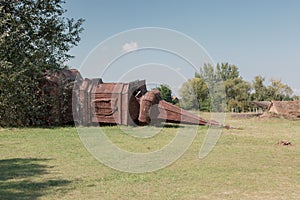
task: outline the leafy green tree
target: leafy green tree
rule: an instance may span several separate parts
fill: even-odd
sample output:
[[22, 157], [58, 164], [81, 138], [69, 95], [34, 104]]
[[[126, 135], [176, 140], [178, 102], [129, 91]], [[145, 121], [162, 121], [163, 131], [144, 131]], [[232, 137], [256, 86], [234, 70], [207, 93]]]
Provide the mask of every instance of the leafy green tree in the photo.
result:
[[[203, 83], [189, 80], [187, 83], [183, 84], [181, 95], [185, 102], [184, 107], [189, 108], [194, 108], [197, 102], [200, 106], [210, 101], [212, 111], [226, 110], [225, 101], [229, 111], [233, 108], [240, 110], [238, 111], [248, 110], [250, 100], [262, 101], [275, 100], [291, 100], [297, 97], [290, 97], [293, 93], [292, 89], [287, 85], [282, 83], [281, 81], [272, 79], [270, 87], [264, 85], [265, 78], [261, 76], [256, 76], [251, 84], [246, 81], [240, 76], [238, 67], [227, 63], [216, 64], [216, 67], [206, 64], [200, 69], [200, 73], [195, 73], [195, 78], [201, 79], [207, 87], [208, 95], [204, 90], [198, 89], [203, 87]], [[203, 100], [203, 95], [205, 96], [205, 99]], [[198, 93], [204, 94], [201, 96]]]
[[42, 123], [39, 119], [45, 114], [44, 101], [39, 94], [39, 81], [46, 70], [60, 69], [64, 67], [64, 63], [73, 57], [67, 53], [71, 48], [77, 45], [80, 40], [79, 34], [82, 30], [82, 25], [83, 19], [76, 20], [63, 17], [65, 11], [62, 6], [64, 2], [60, 0], [0, 0], [0, 73], [1, 78], [0, 85], [0, 126], [17, 126], [36, 125]]
[[217, 73], [223, 81], [239, 78], [240, 78], [238, 67], [234, 65], [230, 65], [229, 63], [220, 63], [222, 64], [217, 64], [216, 68], [217, 72]]
[[160, 91], [160, 95], [162, 99], [168, 102], [173, 103], [172, 98], [172, 91], [169, 87], [168, 85], [163, 84], [161, 85], [155, 89], [158, 89]]
[[208, 86], [208, 88], [210, 84], [212, 87], [215, 83], [220, 81], [221, 80], [220, 76], [217, 72], [214, 66], [210, 64], [203, 64], [205, 65], [201, 68], [200, 69], [200, 73], [195, 73], [195, 77], [203, 79]]
[[233, 108], [243, 111], [247, 109], [250, 98], [251, 84], [245, 81], [241, 78], [236, 78], [232, 79], [229, 79], [225, 81], [224, 81], [227, 100], [228, 110], [230, 110]]
[[267, 91], [269, 98], [272, 98], [269, 100], [276, 100], [280, 101], [285, 100], [292, 100], [291, 95], [293, 94], [293, 90], [286, 84], [282, 83], [281, 80], [272, 79], [270, 80], [271, 84], [272, 85], [268, 86]]
[[208, 89], [208, 93], [209, 93], [207, 102], [210, 102], [211, 105], [209, 110], [218, 112], [219, 111], [225, 111], [226, 109], [226, 97], [224, 85], [224, 82], [222, 78], [221, 74], [217, 68], [210, 64], [204, 64], [204, 66], [200, 69], [200, 73], [196, 73], [195, 76], [200, 78], [203, 79]]
[[200, 107], [197, 104], [197, 99], [193, 87], [189, 79], [189, 81], [188, 81], [184, 83], [183, 84], [179, 91], [179, 94], [181, 98], [180, 101], [180, 107], [184, 108], [185, 109], [197, 109]]
[[192, 79], [191, 79], [187, 82], [183, 84], [179, 92], [181, 99], [180, 104], [183, 108], [188, 109], [199, 109], [203, 111], [209, 111], [211, 107], [210, 106], [210, 100], [208, 90], [208, 88], [205, 82], [202, 78], [197, 77]]
[[247, 82], [243, 80], [239, 73], [238, 67], [227, 63], [216, 64], [216, 68], [211, 65], [205, 65], [200, 69], [200, 73], [195, 74], [196, 77], [201, 77], [208, 85], [210, 95], [207, 95], [211, 98], [212, 107], [217, 108], [217, 110], [225, 110], [227, 106], [222, 104], [226, 103], [229, 111], [233, 107], [238, 109], [243, 110], [247, 108], [250, 97], [251, 85]]
[[248, 106], [248, 102], [250, 98], [251, 84], [243, 80], [239, 73], [239, 70], [237, 66], [226, 63], [220, 63], [222, 64], [217, 64], [217, 72], [222, 79], [225, 86], [225, 91], [227, 100], [227, 104], [228, 110], [231, 110], [232, 107], [241, 111], [245, 110]]
[[254, 92], [251, 96], [252, 101], [253, 100], [260, 101], [267, 101], [276, 100], [280, 101], [285, 100], [293, 100], [292, 96], [293, 92], [291, 88], [286, 84], [282, 83], [281, 80], [272, 79], [270, 80], [271, 84], [272, 85], [266, 86], [264, 84], [265, 78], [261, 76], [256, 76], [253, 81], [252, 87], [253, 87]]
[[265, 78], [261, 76], [256, 76], [253, 81], [252, 83], [252, 87], [254, 91], [254, 93], [252, 93], [251, 98], [253, 100], [260, 101], [264, 101], [268, 99], [267, 92], [268, 94], [267, 88], [264, 84]]

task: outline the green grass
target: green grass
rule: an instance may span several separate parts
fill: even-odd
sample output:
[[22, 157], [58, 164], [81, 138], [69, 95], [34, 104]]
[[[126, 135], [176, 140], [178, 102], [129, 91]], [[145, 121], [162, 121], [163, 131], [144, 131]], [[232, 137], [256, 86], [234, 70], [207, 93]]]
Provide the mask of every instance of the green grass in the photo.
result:
[[[116, 171], [101, 164], [89, 154], [81, 142], [75, 128], [34, 129], [0, 129], [0, 199], [151, 199], [299, 199], [300, 193], [300, 123], [279, 119], [250, 119], [244, 120], [228, 119], [227, 123], [236, 127], [241, 127], [241, 130], [224, 130], [221, 137], [212, 152], [202, 160], [198, 159], [199, 149], [203, 141], [207, 128], [200, 128], [194, 142], [181, 158], [171, 165], [159, 171], [141, 174], [132, 174]], [[150, 152], [160, 149], [172, 139], [177, 128], [175, 127], [164, 128], [162, 132], [148, 139], [136, 138], [131, 137], [121, 132], [118, 127], [105, 127], [105, 131], [110, 139], [121, 148], [137, 152]], [[292, 142], [293, 146], [282, 146], [275, 144], [280, 140], [287, 140]], [[139, 127], [122, 127], [131, 131], [141, 131]], [[154, 131], [160, 128], [150, 127]]]

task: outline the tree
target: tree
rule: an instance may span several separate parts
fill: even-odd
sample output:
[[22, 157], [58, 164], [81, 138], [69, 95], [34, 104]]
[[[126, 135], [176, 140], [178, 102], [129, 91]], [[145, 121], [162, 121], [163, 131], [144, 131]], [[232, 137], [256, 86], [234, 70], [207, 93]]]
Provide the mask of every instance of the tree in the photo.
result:
[[210, 64], [203, 64], [205, 65], [201, 68], [200, 69], [200, 73], [195, 73], [195, 77], [203, 79], [207, 85], [209, 85], [213, 86], [215, 83], [220, 81], [221, 80], [220, 76], [217, 72], [214, 66]]
[[[200, 70], [200, 73], [195, 73], [195, 78], [188, 81], [182, 86], [180, 96], [181, 94], [183, 100], [182, 106], [185, 108], [195, 108], [197, 104], [206, 106], [209, 101], [210, 105], [210, 110], [215, 111], [226, 111], [226, 107], [229, 111], [233, 108], [240, 110], [238, 111], [248, 110], [250, 100], [262, 101], [275, 100], [290, 100], [298, 98], [290, 96], [294, 93], [288, 85], [284, 84], [279, 80], [272, 79], [270, 87], [264, 85], [265, 78], [261, 76], [256, 76], [253, 81], [252, 85], [241, 77], [237, 66], [226, 63], [216, 64], [216, 67], [206, 63]], [[203, 89], [203, 85], [206, 85], [207, 91]], [[203, 81], [196, 80], [197, 78]]]
[[168, 102], [173, 103], [172, 98], [172, 91], [169, 87], [168, 85], [163, 84], [158, 87], [156, 89], [160, 91], [160, 95], [162, 99]]
[[79, 34], [82, 30], [83, 19], [76, 20], [63, 17], [65, 10], [62, 8], [63, 0], [0, 0], [0, 69], [1, 73], [0, 90], [0, 126], [18, 126], [35, 125], [43, 122], [38, 121], [41, 115], [46, 115], [44, 107], [43, 100], [40, 98], [38, 85], [41, 78], [46, 70], [51, 70], [65, 68], [64, 63], [73, 57], [67, 53], [71, 48], [77, 45], [80, 40]]
[[245, 81], [241, 78], [236, 78], [232, 79], [229, 79], [225, 81], [224, 80], [226, 94], [227, 100], [227, 104], [228, 110], [231, 110], [233, 108], [240, 110], [238, 111], [243, 111], [247, 109], [250, 98], [251, 84]]
[[241, 111], [246, 109], [248, 107], [248, 103], [250, 96], [251, 87], [250, 83], [247, 82], [243, 80], [243, 79], [240, 75], [238, 67], [234, 65], [232, 65], [228, 63], [220, 63], [222, 64], [217, 64], [217, 73], [223, 81], [225, 88], [226, 97], [227, 101], [227, 107], [229, 111], [233, 108], [237, 109]]
[[200, 73], [196, 73], [195, 76], [203, 79], [208, 86], [209, 91], [210, 95], [208, 95], [213, 108], [218, 111], [222, 110], [223, 111], [227, 109], [229, 110], [234, 107], [240, 109], [238, 110], [243, 110], [247, 108], [249, 99], [250, 97], [251, 85], [247, 82], [243, 80], [239, 73], [238, 67], [227, 63], [216, 64], [216, 67], [206, 64], [200, 69]]
[[251, 99], [253, 100], [260, 101], [264, 101], [268, 99], [267, 94], [268, 96], [267, 91], [268, 93], [267, 88], [264, 84], [265, 78], [261, 76], [255, 76], [255, 77], [252, 83], [252, 88], [254, 89], [254, 93], [251, 95]]
[[260, 101], [267, 101], [276, 100], [280, 101], [285, 100], [292, 100], [293, 98], [291, 97], [293, 93], [292, 89], [287, 85], [281, 82], [281, 80], [272, 79], [270, 80], [271, 84], [272, 85], [266, 86], [264, 84], [265, 78], [261, 76], [256, 76], [254, 79], [252, 86], [254, 90], [254, 92], [251, 96], [252, 101], [253, 100]]
[[229, 63], [220, 63], [222, 64], [217, 64], [216, 68], [217, 72], [217, 73], [223, 81], [229, 80], [237, 78], [240, 78], [238, 67], [234, 65], [230, 65]]
[[195, 93], [195, 92], [192, 85], [189, 80], [188, 82], [183, 83], [183, 84], [179, 91], [179, 94], [181, 98], [180, 101], [180, 107], [184, 108], [185, 109], [199, 109], [199, 106], [197, 104], [197, 99]]
[[223, 80], [220, 72], [217, 68], [210, 64], [204, 64], [204, 66], [200, 69], [200, 73], [196, 73], [195, 76], [200, 78], [204, 80], [204, 81], [207, 86], [209, 95], [208, 96], [208, 100], [210, 103], [210, 110], [214, 112], [225, 111], [226, 109], [226, 97], [224, 85], [224, 81]]
[[270, 80], [271, 84], [268, 88], [267, 93], [268, 91], [268, 96], [272, 98], [272, 99], [269, 100], [276, 100], [280, 101], [285, 100], [291, 100], [291, 95], [293, 94], [293, 90], [287, 85], [281, 82], [281, 80], [272, 79]]
[[194, 78], [189, 80], [183, 84], [179, 92], [181, 99], [180, 104], [183, 108], [188, 109], [199, 109], [203, 111], [209, 111], [211, 107], [210, 106], [210, 100], [208, 90], [208, 88], [205, 82], [202, 78], [196, 77]]

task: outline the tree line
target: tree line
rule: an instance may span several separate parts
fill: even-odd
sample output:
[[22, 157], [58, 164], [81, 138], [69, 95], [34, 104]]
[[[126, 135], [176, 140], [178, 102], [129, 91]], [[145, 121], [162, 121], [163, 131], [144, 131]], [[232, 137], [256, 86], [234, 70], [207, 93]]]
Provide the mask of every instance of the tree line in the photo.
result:
[[[252, 82], [245, 81], [241, 76], [237, 66], [227, 63], [216, 64], [216, 67], [208, 64], [204, 65], [200, 70], [200, 72], [195, 74], [195, 77], [184, 83], [179, 93], [182, 98], [182, 102], [181, 106], [186, 109], [199, 109], [205, 111], [209, 111], [212, 109], [214, 98], [221, 99], [226, 103], [227, 111], [231, 111], [233, 109], [240, 111], [247, 111], [250, 105], [249, 104], [250, 101], [265, 101], [276, 100], [280, 101], [285, 100], [292, 100], [293, 91], [288, 85], [281, 82], [281, 80], [271, 79], [270, 81], [271, 85], [265, 85], [265, 78], [261, 76], [256, 76]], [[220, 94], [225, 93], [226, 97], [221, 97], [209, 94], [213, 92], [218, 95], [212, 87], [216, 87], [225, 92], [219, 92]]]
[[[266, 85], [266, 81], [264, 77], [259, 75], [254, 77], [252, 82], [245, 81], [240, 74], [238, 66], [227, 63], [220, 63], [215, 66], [206, 63], [193, 78], [184, 83], [179, 91], [180, 99], [180, 106], [185, 109], [199, 109], [202, 111], [231, 111], [233, 110], [239, 112], [248, 111], [251, 107], [249, 102], [254, 101], [267, 101], [276, 100], [280, 101], [285, 100], [293, 100], [300, 97], [293, 96], [293, 91], [290, 86], [281, 82], [281, 80], [271, 79], [269, 85]], [[163, 92], [162, 97], [167, 96]], [[160, 92], [167, 91], [165, 89]]]

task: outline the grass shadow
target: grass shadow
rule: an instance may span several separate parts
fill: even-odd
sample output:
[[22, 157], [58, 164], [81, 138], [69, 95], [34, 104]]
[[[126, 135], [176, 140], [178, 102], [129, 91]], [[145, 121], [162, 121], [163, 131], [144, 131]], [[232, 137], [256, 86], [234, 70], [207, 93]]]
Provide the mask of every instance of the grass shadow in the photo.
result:
[[33, 180], [43, 175], [48, 174], [48, 170], [52, 166], [41, 164], [50, 160], [48, 159], [24, 158], [14, 158], [12, 159], [6, 159], [0, 160], [0, 199], [10, 200], [15, 199], [36, 199], [44, 195], [46, 195], [49, 190], [55, 187], [60, 187], [68, 185], [71, 182], [68, 180], [63, 180], [59, 179], [51, 180], [47, 180], [37, 181]]
[[158, 124], [153, 124], [152, 126], [160, 128], [184, 128], [185, 126], [181, 124], [177, 124], [167, 123], [156, 123]]

